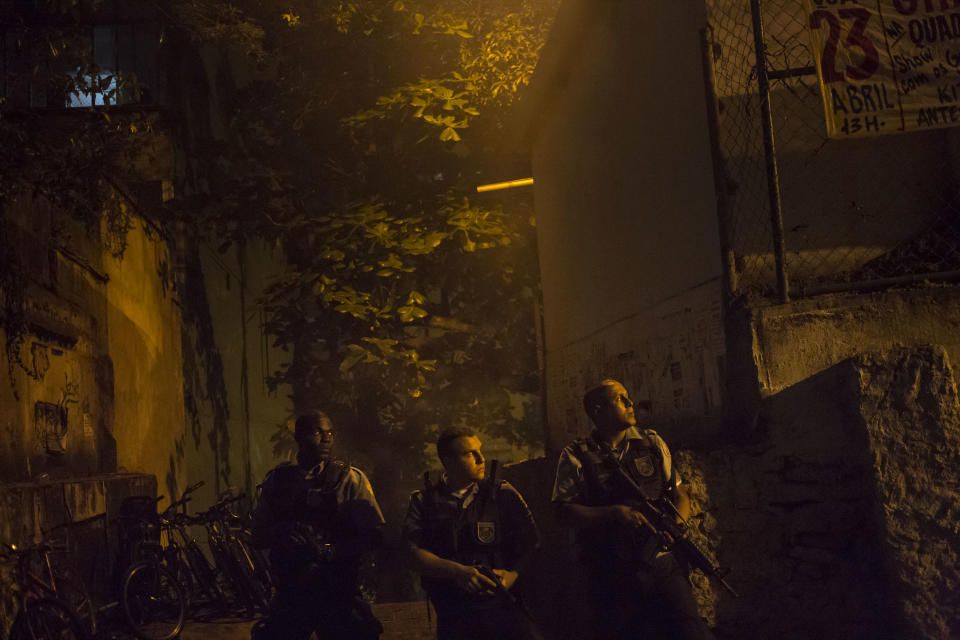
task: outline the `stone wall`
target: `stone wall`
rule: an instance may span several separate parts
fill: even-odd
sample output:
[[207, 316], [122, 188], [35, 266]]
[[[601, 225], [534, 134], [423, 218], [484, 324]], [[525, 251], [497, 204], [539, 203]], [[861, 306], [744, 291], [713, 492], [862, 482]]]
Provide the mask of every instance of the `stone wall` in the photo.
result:
[[856, 356], [764, 399], [758, 425], [763, 437], [750, 447], [729, 448], [686, 459], [702, 472], [709, 493], [702, 505], [723, 564], [733, 567], [729, 580], [742, 594], [738, 601], [720, 594], [717, 610], [718, 628], [735, 636], [793, 638], [952, 638], [960, 631], [960, 608], [954, 595], [960, 587], [958, 568], [958, 486], [956, 472], [960, 438], [960, 408], [949, 358], [942, 348], [920, 347]]
[[857, 359], [860, 387], [860, 414], [868, 434], [880, 511], [888, 586], [893, 597], [895, 622], [903, 629], [903, 638], [960, 638], [960, 501], [960, 401], [949, 357], [941, 348], [896, 351], [888, 357], [866, 356]]

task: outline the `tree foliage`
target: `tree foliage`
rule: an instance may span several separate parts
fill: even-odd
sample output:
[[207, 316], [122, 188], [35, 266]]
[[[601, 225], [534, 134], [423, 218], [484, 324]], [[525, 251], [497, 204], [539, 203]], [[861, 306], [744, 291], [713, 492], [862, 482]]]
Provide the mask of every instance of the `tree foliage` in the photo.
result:
[[[256, 236], [275, 240], [285, 248], [291, 270], [271, 287], [264, 301], [269, 314], [268, 331], [292, 355], [271, 382], [292, 384], [299, 405], [320, 404], [350, 426], [355, 443], [376, 441], [418, 466], [426, 431], [435, 426], [467, 421], [524, 444], [540, 439], [531, 414], [514, 393], [537, 391], [534, 315], [539, 291], [530, 198], [513, 197], [507, 209], [474, 196], [477, 181], [529, 170], [505, 149], [506, 121], [520, 91], [529, 81], [549, 25], [549, 2], [520, 0], [382, 0], [319, 2], [301, 0], [283, 3], [263, 2], [248, 6], [244, 19], [263, 28], [263, 42], [245, 50], [261, 63], [254, 79], [236, 93], [229, 140], [209, 148], [209, 191], [181, 201], [184, 213], [202, 210], [222, 240]], [[217, 37], [200, 29], [197, 39]]]

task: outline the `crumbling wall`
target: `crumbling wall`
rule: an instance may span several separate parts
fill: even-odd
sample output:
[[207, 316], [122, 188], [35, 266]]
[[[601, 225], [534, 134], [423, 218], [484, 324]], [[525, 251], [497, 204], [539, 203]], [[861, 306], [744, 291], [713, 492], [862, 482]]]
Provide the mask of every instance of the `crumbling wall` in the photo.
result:
[[717, 620], [720, 629], [743, 637], [812, 638], [952, 638], [960, 632], [960, 610], [955, 594], [960, 588], [956, 554], [960, 551], [957, 468], [960, 439], [960, 408], [948, 357], [942, 348], [915, 347], [853, 357], [765, 399], [758, 421], [759, 440], [754, 444], [680, 458], [703, 475], [707, 492], [701, 505], [722, 563], [733, 568], [729, 580], [742, 594], [738, 601], [718, 593]]
[[856, 359], [860, 388], [859, 414], [868, 435], [883, 532], [882, 542], [894, 616], [903, 631], [901, 637], [946, 639], [960, 637], [960, 456], [960, 402], [949, 357], [943, 348], [900, 349], [886, 356], [867, 355]]

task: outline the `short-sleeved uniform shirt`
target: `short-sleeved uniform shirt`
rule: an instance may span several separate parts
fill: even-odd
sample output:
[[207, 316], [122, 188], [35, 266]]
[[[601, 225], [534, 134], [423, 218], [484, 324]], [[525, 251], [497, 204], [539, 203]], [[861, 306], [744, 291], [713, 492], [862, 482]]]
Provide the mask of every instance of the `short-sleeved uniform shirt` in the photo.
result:
[[[254, 523], [273, 524], [281, 517], [277, 505], [286, 495], [297, 495], [301, 492], [305, 492], [307, 505], [319, 506], [319, 494], [323, 489], [322, 484], [328, 461], [322, 461], [318, 464], [308, 468], [288, 463], [277, 467], [269, 473], [263, 483], [258, 506], [254, 514]], [[376, 500], [369, 480], [360, 469], [350, 466], [346, 474], [333, 488], [337, 506], [342, 512], [342, 516], [358, 529], [380, 528], [385, 523], [382, 512]], [[277, 473], [282, 467], [287, 473]], [[294, 468], [299, 473], [290, 473]]]
[[[575, 445], [571, 443], [562, 450], [559, 459], [552, 496], [552, 503], [563, 503], [586, 504], [586, 480], [582, 462], [578, 456]], [[615, 452], [621, 461], [632, 458], [631, 454], [641, 447], [646, 449], [650, 441], [658, 448], [662, 476], [666, 486], [679, 486], [681, 479], [673, 466], [670, 451], [666, 444], [655, 431], [647, 429], [643, 434], [635, 427], [630, 427]], [[647, 496], [652, 500], [662, 496]]]
[[[653, 430], [640, 431], [631, 426], [614, 453], [644, 492], [647, 499], [659, 499], [676, 489], [680, 482], [667, 445]], [[579, 529], [576, 533], [577, 546], [582, 561], [595, 568], [614, 562], [632, 563], [644, 555], [642, 542], [635, 533], [618, 525]], [[586, 474], [577, 441], [562, 449], [558, 463], [552, 498], [552, 502], [595, 506], [619, 503], [613, 495], [598, 491], [597, 487], [592, 487]]]

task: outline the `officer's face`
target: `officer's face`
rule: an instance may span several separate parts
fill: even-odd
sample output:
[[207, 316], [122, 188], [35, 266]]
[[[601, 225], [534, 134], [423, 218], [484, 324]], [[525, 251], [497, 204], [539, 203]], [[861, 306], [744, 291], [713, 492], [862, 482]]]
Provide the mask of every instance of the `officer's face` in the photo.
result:
[[484, 477], [485, 469], [484, 465], [485, 460], [481, 452], [482, 442], [475, 436], [466, 436], [458, 438], [451, 443], [451, 453], [441, 460], [451, 482], [459, 484], [474, 481], [481, 481]]
[[320, 425], [312, 431], [298, 434], [297, 439], [300, 449], [320, 458], [325, 458], [329, 456], [332, 450], [334, 438], [334, 433], [331, 425], [324, 420]]
[[636, 421], [633, 404], [622, 384], [614, 382], [607, 386], [608, 395], [606, 404], [600, 407], [598, 427], [605, 430], [619, 431], [636, 425]]

